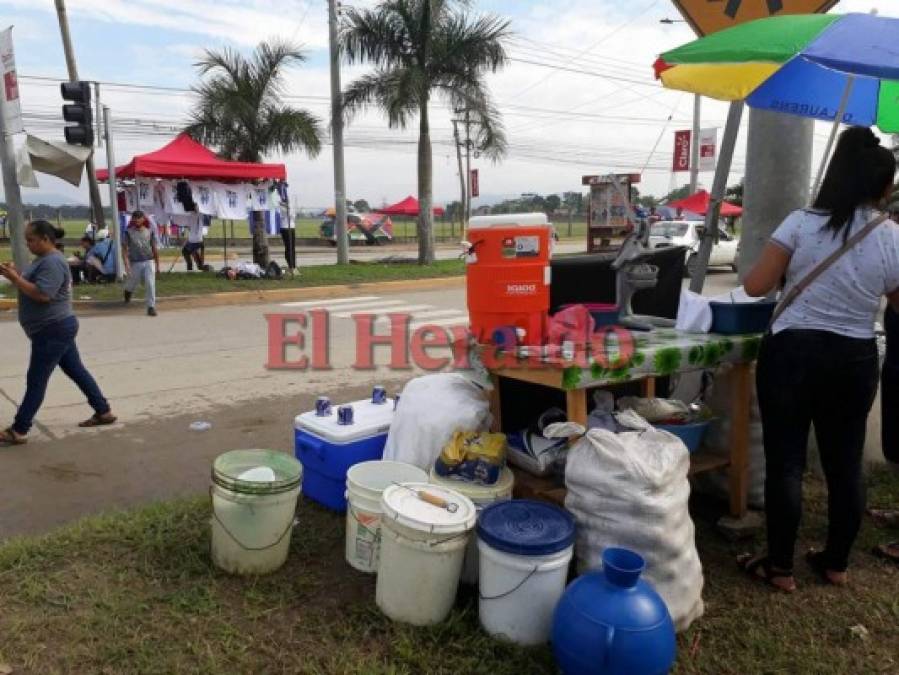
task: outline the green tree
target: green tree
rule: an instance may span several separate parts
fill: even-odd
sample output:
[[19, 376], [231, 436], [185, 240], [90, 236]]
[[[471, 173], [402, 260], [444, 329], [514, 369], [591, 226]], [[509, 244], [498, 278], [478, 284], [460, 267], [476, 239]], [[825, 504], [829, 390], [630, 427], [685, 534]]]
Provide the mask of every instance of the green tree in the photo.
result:
[[545, 207], [547, 214], [551, 216], [561, 207], [562, 201], [559, 195], [552, 194], [554, 195], [548, 195], [545, 199]]
[[[507, 61], [505, 43], [510, 34], [508, 22], [492, 15], [474, 17], [465, 10], [464, 3], [447, 0], [384, 0], [371, 9], [347, 8], [341, 27], [341, 44], [346, 60], [351, 64], [366, 62], [373, 64], [376, 69], [352, 82], [343, 95], [347, 115], [374, 105], [385, 112], [390, 127], [406, 128], [417, 115], [419, 126], [418, 161], [418, 197], [420, 204], [418, 223], [419, 264], [429, 264], [434, 261], [433, 208], [433, 168], [429, 110], [432, 99], [441, 98], [448, 102], [453, 110], [463, 110], [478, 122], [479, 133], [500, 133], [499, 114], [494, 105], [484, 79], [487, 72], [497, 72]], [[482, 138], [479, 143], [492, 145]]]
[[361, 199], [354, 202], [353, 205], [356, 211], [362, 213], [367, 213], [371, 211], [369, 203], [365, 199]]
[[690, 196], [690, 189], [689, 185], [685, 185], [681, 187], [671, 191], [666, 196], [663, 201], [666, 203], [686, 198], [686, 197]]
[[725, 200], [740, 206], [743, 204], [744, 192], [744, 179], [741, 179], [737, 184], [727, 187], [725, 195]]
[[[260, 43], [248, 58], [228, 46], [218, 50], [207, 50], [195, 65], [202, 79], [193, 89], [198, 98], [185, 131], [199, 141], [216, 147], [222, 155], [230, 159], [247, 162], [258, 162], [273, 150], [284, 154], [302, 150], [312, 157], [320, 153], [322, 133], [321, 121], [308, 111], [292, 107], [284, 103], [284, 69], [305, 61], [305, 56], [299, 48], [287, 42], [274, 40]], [[253, 243], [253, 260], [264, 267], [268, 262], [268, 248], [262, 212], [254, 212]]]

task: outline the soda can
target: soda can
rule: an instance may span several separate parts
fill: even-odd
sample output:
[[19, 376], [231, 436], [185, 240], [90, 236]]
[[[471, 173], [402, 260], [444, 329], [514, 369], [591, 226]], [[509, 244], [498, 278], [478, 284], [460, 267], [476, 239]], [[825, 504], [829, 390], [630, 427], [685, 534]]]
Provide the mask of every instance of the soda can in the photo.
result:
[[394, 404], [393, 408], [394, 412], [396, 410], [400, 400], [400, 394], [396, 394], [394, 398]]
[[319, 396], [316, 401], [315, 406], [316, 417], [326, 417], [332, 415], [332, 406], [329, 397], [325, 396]]
[[372, 403], [376, 405], [381, 405], [387, 403], [387, 393], [385, 387], [378, 385], [373, 388], [372, 393]]
[[337, 413], [339, 425], [352, 425], [354, 421], [353, 416], [353, 407], [349, 405], [338, 406]]

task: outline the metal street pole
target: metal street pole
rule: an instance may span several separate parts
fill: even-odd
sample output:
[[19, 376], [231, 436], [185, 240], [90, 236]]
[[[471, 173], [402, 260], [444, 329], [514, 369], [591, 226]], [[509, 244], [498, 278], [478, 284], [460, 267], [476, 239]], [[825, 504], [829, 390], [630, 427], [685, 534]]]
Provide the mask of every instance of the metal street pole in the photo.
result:
[[110, 232], [115, 253], [115, 272], [117, 281], [122, 281], [124, 268], [120, 238], [121, 233], [119, 224], [116, 185], [116, 176], [112, 132], [111, 114], [108, 106], [103, 106], [103, 113], [106, 147], [108, 179], [112, 225]]
[[472, 187], [471, 174], [471, 148], [472, 144], [470, 136], [470, 129], [471, 125], [470, 116], [470, 112], [466, 109], [465, 117], [466, 139], [466, 206], [464, 226], [466, 233], [471, 216]]
[[699, 144], [701, 113], [701, 96], [698, 94], [694, 94], [693, 128], [691, 138], [690, 179], [690, 195], [695, 194], [698, 188], [699, 160]]
[[465, 233], [468, 194], [467, 189], [467, 183], [464, 170], [461, 149], [461, 142], [458, 127], [458, 120], [453, 119], [453, 130], [457, 157], [460, 185], [460, 201], [461, 209], [460, 218], [463, 237]]
[[331, 129], [333, 148], [335, 207], [335, 231], [338, 264], [348, 264], [348, 243], [346, 233], [346, 195], [344, 165], [343, 111], [340, 75], [338, 32], [338, 22], [336, 0], [328, 0], [331, 91], [332, 106], [331, 117]]
[[4, 93], [0, 91], [0, 166], [2, 170], [7, 216], [8, 229], [11, 242], [13, 261], [21, 271], [29, 264], [30, 258], [25, 242], [24, 231], [25, 227], [23, 205], [21, 199], [20, 188], [17, 181], [15, 159], [12, 141], [12, 136], [7, 134], [6, 127], [6, 102]]
[[690, 291], [701, 294], [703, 289], [707, 268], [713, 244], [718, 239], [718, 223], [722, 204], [732, 163], [734, 151], [742, 117], [744, 106], [744, 101], [737, 101], [730, 104], [721, 150], [712, 187], [708, 210], [706, 214], [703, 234], [698, 254], [698, 261], [691, 278]]
[[[69, 79], [73, 82], [79, 80], [73, 48], [70, 35], [64, 0], [54, 0], [63, 44]], [[94, 222], [102, 229], [105, 225], [104, 214], [98, 184], [96, 179], [93, 156], [91, 154], [86, 161], [86, 170], [88, 178], [89, 190]]]

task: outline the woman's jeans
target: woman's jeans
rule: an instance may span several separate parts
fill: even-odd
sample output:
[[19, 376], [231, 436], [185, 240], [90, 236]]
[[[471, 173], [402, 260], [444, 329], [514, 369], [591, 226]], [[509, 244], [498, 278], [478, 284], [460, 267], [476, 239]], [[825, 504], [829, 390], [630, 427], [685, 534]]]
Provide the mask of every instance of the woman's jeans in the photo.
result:
[[763, 426], [766, 467], [765, 501], [769, 558], [773, 566], [786, 570], [792, 570], [795, 544], [802, 510], [802, 484], [810, 426], [813, 422], [828, 491], [828, 529], [824, 560], [828, 569], [841, 572], [847, 568], [850, 550], [856, 538], [865, 506], [865, 486], [861, 471], [867, 418], [877, 392], [878, 382], [878, 358], [875, 340], [851, 338], [824, 331], [786, 330], [764, 338], [757, 367], [757, 391]]
[[71, 316], [38, 332], [31, 337], [32, 346], [27, 378], [26, 394], [20, 405], [12, 429], [19, 434], [27, 434], [44, 399], [49, 379], [57, 365], [79, 388], [87, 398], [90, 405], [99, 416], [110, 412], [110, 406], [102, 394], [95, 380], [83, 365], [75, 341], [78, 330], [77, 317]]

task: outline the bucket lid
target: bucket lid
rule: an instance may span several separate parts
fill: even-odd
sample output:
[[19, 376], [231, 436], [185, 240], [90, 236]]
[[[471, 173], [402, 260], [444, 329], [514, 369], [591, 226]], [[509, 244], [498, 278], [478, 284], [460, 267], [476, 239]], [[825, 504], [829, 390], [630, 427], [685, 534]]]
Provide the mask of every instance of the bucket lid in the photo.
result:
[[424, 482], [427, 478], [425, 471], [414, 465], [390, 460], [373, 460], [356, 464], [347, 471], [347, 487], [381, 492], [395, 482], [403, 483], [410, 482]]
[[456, 491], [472, 500], [476, 504], [491, 504], [496, 501], [510, 496], [514, 485], [514, 474], [508, 466], [503, 468], [496, 483], [491, 485], [483, 485], [450, 477], [439, 476], [433, 467], [430, 472], [430, 482]]
[[[285, 453], [269, 450], [251, 449], [229, 451], [217, 457], [213, 464], [212, 473], [212, 481], [221, 488], [242, 494], [258, 494], [262, 495], [275, 494], [291, 490], [299, 485], [302, 473], [302, 465], [293, 457]], [[262, 481], [248, 480], [241, 475], [261, 467], [268, 468], [274, 473], [275, 479]]]
[[[477, 511], [472, 501], [460, 493], [445, 487], [422, 482], [388, 486], [383, 493], [381, 503], [383, 518], [395, 521], [408, 528], [424, 532], [444, 534], [461, 534], [473, 529], [477, 519]], [[419, 498], [417, 491], [423, 491], [443, 499], [458, 506], [457, 510], [453, 513], [444, 508], [433, 505]]]
[[564, 550], [573, 543], [575, 534], [575, 520], [569, 513], [560, 508], [546, 503], [528, 500], [512, 500], [491, 505], [481, 512], [478, 521], [477, 532], [480, 539], [499, 551], [520, 555], [548, 555]]

